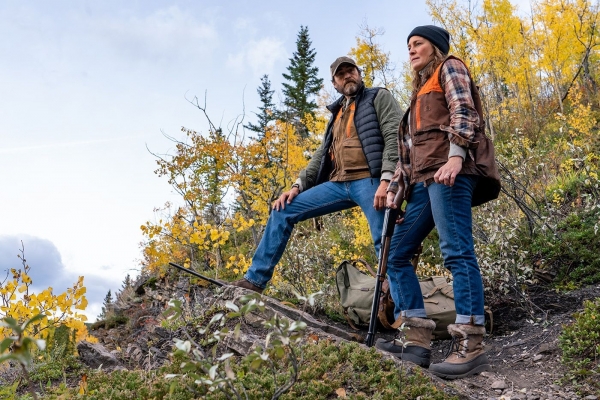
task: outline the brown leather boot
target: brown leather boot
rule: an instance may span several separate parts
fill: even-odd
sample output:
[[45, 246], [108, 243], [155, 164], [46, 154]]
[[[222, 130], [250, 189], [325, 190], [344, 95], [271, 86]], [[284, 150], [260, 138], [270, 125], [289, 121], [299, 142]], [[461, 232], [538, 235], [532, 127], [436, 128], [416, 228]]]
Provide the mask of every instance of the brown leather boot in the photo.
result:
[[[410, 361], [424, 368], [428, 368], [430, 364], [431, 352], [430, 344], [432, 337], [432, 333], [436, 326], [434, 320], [423, 318], [403, 318], [403, 325], [407, 328], [404, 332], [404, 340], [394, 339], [390, 341], [381, 338], [376, 341], [376, 348], [389, 352], [399, 359]], [[402, 346], [402, 342], [407, 343], [406, 347]]]
[[431, 372], [440, 377], [447, 379], [457, 379], [480, 373], [491, 369], [491, 366], [483, 349], [483, 336], [485, 333], [485, 327], [476, 325], [464, 324], [449, 324], [448, 331], [453, 337], [452, 341], [451, 354], [441, 363], [433, 364], [429, 367]]
[[232, 282], [229, 283], [229, 285], [240, 287], [251, 290], [260, 294], [265, 290], [255, 285], [243, 278], [242, 279]]

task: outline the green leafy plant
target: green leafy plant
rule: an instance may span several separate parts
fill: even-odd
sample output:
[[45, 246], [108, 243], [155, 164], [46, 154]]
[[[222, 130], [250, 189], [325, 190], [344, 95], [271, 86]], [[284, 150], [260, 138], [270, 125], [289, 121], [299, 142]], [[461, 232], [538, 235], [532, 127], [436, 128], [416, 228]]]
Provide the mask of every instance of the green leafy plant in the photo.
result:
[[30, 392], [33, 398], [37, 400], [37, 395], [30, 383], [30, 377], [27, 369], [33, 364], [33, 358], [32, 354], [36, 347], [41, 350], [45, 349], [46, 344], [45, 340], [33, 338], [26, 335], [27, 327], [31, 324], [44, 318], [44, 315], [39, 314], [20, 324], [14, 318], [6, 317], [0, 321], [0, 326], [11, 330], [15, 335], [6, 337], [0, 344], [0, 363], [13, 361], [19, 364], [21, 368], [26, 381], [28, 382]]
[[53, 382], [65, 380], [67, 375], [72, 376], [78, 373], [83, 368], [76, 354], [76, 332], [65, 325], [57, 327], [51, 327], [45, 337], [46, 343], [46, 348], [36, 359], [30, 371], [30, 377], [32, 382], [38, 382], [50, 387]]
[[[183, 377], [192, 379], [196, 388], [191, 388], [200, 395], [220, 391], [226, 398], [241, 399], [246, 389], [234, 372], [230, 363], [233, 353], [218, 353], [218, 345], [230, 332], [230, 328], [225, 325], [227, 321], [242, 317], [253, 312], [265, 312], [265, 306], [258, 293], [240, 298], [241, 307], [230, 301], [225, 304], [226, 312], [216, 312], [207, 324], [197, 331], [202, 337], [201, 341], [194, 340], [188, 332], [184, 330], [187, 340], [175, 339], [175, 357], [182, 357], [186, 360], [181, 364], [182, 374], [166, 374], [167, 378]], [[269, 331], [266, 337], [264, 346], [258, 346], [244, 358], [249, 364], [250, 370], [264, 369], [270, 372], [276, 385], [271, 399], [277, 399], [294, 385], [298, 378], [299, 364], [299, 357], [297, 348], [306, 327], [306, 323], [299, 321], [290, 321], [275, 314], [272, 318], [263, 322], [263, 327]], [[170, 307], [167, 311], [167, 319], [179, 318], [182, 314], [182, 303], [178, 300], [171, 300]], [[236, 340], [240, 335], [241, 322], [238, 322], [233, 330], [233, 336]], [[315, 295], [303, 299], [313, 306]]]
[[559, 338], [559, 346], [562, 351], [561, 361], [567, 368], [567, 373], [564, 379], [576, 384], [583, 384], [588, 385], [595, 390], [595, 394], [600, 388], [600, 382], [598, 378], [600, 377], [600, 298], [597, 298], [593, 301], [585, 301], [583, 311], [574, 315], [574, 321], [572, 324], [565, 326], [563, 331]]

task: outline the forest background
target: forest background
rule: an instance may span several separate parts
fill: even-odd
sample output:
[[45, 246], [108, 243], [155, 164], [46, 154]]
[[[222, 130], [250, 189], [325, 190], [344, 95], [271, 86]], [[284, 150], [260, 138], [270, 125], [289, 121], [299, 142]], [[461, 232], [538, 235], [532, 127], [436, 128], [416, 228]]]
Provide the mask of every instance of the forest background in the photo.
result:
[[[526, 302], [529, 286], [543, 284], [562, 290], [600, 282], [600, 256], [596, 250], [600, 225], [600, 141], [598, 134], [600, 70], [598, 60], [600, 44], [598, 3], [587, 0], [548, 0], [532, 2], [529, 13], [524, 16], [507, 0], [472, 2], [445, 0], [427, 0], [427, 6], [435, 23], [448, 29], [452, 36], [451, 53], [466, 61], [481, 91], [488, 132], [495, 144], [503, 182], [501, 198], [474, 210], [474, 232], [477, 252], [486, 288], [486, 302], [492, 307], [508, 298]], [[278, 97], [268, 75], [264, 75], [258, 90], [262, 105], [254, 112], [256, 119], [239, 109], [239, 118], [224, 124], [209, 111], [210, 95], [188, 98], [206, 120], [208, 129], [183, 126], [180, 134], [166, 133], [174, 148], [169, 154], [156, 154], [156, 174], [169, 182], [181, 202], [168, 202], [155, 210], [156, 216], [141, 226], [144, 236], [142, 274], [166, 275], [172, 273], [166, 265], [173, 260], [220, 279], [232, 280], [242, 276], [260, 239], [273, 200], [290, 187], [320, 141], [328, 115], [324, 106], [337, 97], [318, 76], [309, 29], [302, 25]], [[374, 265], [375, 257], [365, 219], [357, 209], [298, 224], [266, 294], [283, 300], [322, 291], [316, 306], [333, 317], [340, 315], [333, 275], [340, 260], [364, 258]], [[47, 317], [30, 326], [33, 332], [48, 324], [67, 323], [85, 337], [84, 317], [71, 309], [85, 310], [85, 290], [81, 279], [63, 295], [30, 293], [29, 267], [24, 259], [20, 270], [12, 269], [0, 290], [3, 315], [25, 320], [42, 311]], [[348, 54], [360, 63], [366, 85], [387, 87], [405, 109], [410, 95], [408, 65], [393, 65], [390, 52], [379, 43], [383, 30], [364, 24]], [[418, 269], [421, 275], [444, 273], [434, 232], [426, 241]]]
[[[507, 293], [522, 294], [524, 286], [543, 279], [565, 287], [599, 281], [598, 257], [587, 250], [596, 242], [599, 225], [598, 193], [599, 142], [597, 132], [598, 102], [598, 5], [587, 1], [542, 1], [532, 4], [530, 17], [520, 17], [510, 1], [484, 1], [479, 4], [449, 1], [427, 1], [433, 19], [452, 33], [452, 53], [467, 62], [482, 93], [488, 133], [495, 143], [503, 180], [501, 199], [474, 210], [476, 245], [490, 305]], [[185, 206], [159, 208], [156, 219], [145, 224], [144, 271], [165, 273], [168, 261], [177, 261], [227, 280], [238, 278], [248, 267], [269, 214], [272, 201], [290, 187], [320, 141], [329, 116], [324, 106], [335, 99], [335, 93], [321, 89], [322, 81], [317, 77], [308, 29], [302, 27], [282, 90], [283, 104], [275, 104], [269, 78], [265, 75], [258, 90], [263, 105], [255, 112], [259, 122], [246, 124], [240, 119], [224, 128], [214, 123], [203, 98], [193, 100], [210, 123], [210, 130], [201, 133], [184, 126], [185, 140], [173, 137], [176, 153], [158, 156], [158, 176], [164, 176], [185, 201]], [[363, 258], [376, 263], [366, 221], [357, 208], [298, 225], [268, 291], [273, 295], [307, 294], [323, 290], [326, 300], [335, 298], [332, 275], [341, 260]], [[377, 43], [382, 31], [364, 25], [348, 54], [360, 64], [367, 85], [388, 87], [405, 110], [410, 97], [408, 66], [392, 66], [390, 54]], [[426, 243], [420, 266], [422, 274], [443, 273], [434, 233]]]

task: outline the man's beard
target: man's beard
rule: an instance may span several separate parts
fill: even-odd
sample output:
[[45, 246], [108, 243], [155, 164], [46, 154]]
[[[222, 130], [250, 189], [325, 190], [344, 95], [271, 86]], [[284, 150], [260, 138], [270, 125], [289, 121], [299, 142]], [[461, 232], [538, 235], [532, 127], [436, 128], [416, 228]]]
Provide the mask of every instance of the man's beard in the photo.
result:
[[349, 81], [344, 84], [342, 88], [338, 92], [346, 96], [354, 96], [360, 88], [362, 83], [362, 81], [358, 80], [360, 81]]

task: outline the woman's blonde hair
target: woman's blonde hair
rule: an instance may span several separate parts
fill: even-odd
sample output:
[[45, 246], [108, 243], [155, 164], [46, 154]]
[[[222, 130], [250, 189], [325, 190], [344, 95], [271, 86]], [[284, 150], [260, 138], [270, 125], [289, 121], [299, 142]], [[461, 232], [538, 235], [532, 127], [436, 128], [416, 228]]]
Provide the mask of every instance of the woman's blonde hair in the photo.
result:
[[432, 43], [428, 41], [432, 46], [434, 50], [433, 57], [432, 61], [428, 64], [420, 71], [412, 70], [412, 88], [411, 101], [415, 99], [419, 91], [431, 76], [440, 64], [444, 62], [448, 55], [443, 53]]

